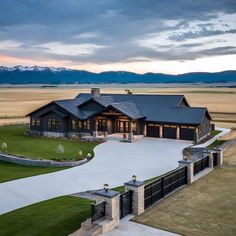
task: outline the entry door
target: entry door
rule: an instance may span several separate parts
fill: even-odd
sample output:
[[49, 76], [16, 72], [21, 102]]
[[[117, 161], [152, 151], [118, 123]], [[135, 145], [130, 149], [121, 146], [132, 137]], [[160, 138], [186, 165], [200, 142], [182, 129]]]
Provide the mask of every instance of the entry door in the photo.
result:
[[117, 132], [122, 133], [128, 133], [129, 131], [129, 122], [127, 121], [117, 121]]

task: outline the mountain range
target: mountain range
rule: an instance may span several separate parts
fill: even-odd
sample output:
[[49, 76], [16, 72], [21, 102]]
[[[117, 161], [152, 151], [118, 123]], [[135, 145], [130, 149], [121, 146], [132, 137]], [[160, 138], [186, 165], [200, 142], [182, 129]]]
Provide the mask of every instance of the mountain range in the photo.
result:
[[203, 72], [197, 72], [174, 75], [158, 73], [151, 73], [139, 74], [131, 72], [123, 71], [110, 71], [98, 73], [95, 73], [83, 70], [68, 69], [63, 67], [46, 67], [34, 66], [30, 67], [26, 66], [18, 66], [10, 67], [0, 66], [0, 84], [69, 84], [73, 84], [78, 83], [82, 84], [101, 83], [229, 83], [236, 82], [236, 70], [217, 72], [213, 73]]

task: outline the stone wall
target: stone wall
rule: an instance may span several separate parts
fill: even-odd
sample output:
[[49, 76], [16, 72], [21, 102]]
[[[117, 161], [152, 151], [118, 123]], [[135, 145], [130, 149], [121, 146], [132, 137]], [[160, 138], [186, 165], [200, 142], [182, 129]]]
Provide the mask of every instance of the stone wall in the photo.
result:
[[35, 160], [22, 157], [19, 157], [0, 153], [0, 160], [3, 161], [17, 164], [27, 166], [32, 166], [51, 167], [71, 167], [81, 165], [89, 161], [89, 159], [85, 158], [84, 160], [78, 161], [59, 162], [51, 160]]

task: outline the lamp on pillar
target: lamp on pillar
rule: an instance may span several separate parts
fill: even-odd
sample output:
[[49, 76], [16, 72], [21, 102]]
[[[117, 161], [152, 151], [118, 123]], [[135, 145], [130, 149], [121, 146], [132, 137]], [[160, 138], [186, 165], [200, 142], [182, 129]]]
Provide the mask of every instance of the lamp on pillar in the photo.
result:
[[104, 185], [104, 189], [107, 193], [109, 189], [109, 184], [105, 183]]
[[133, 175], [132, 178], [132, 180], [135, 184], [136, 180], [136, 175]]

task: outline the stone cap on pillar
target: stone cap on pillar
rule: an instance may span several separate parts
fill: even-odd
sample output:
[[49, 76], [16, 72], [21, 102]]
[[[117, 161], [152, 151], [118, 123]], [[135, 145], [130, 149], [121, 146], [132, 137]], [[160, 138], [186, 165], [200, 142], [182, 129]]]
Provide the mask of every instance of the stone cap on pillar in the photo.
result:
[[187, 164], [189, 164], [195, 161], [189, 159], [185, 160], [184, 159], [177, 162]]
[[94, 193], [100, 196], [102, 196], [108, 198], [112, 198], [120, 194], [118, 193], [120, 192], [118, 192], [111, 190], [106, 190], [102, 189], [97, 191]]
[[129, 181], [123, 184], [127, 185], [137, 187], [143, 186], [145, 183], [141, 181], [136, 181], [138, 180], [134, 181], [133, 180]]

